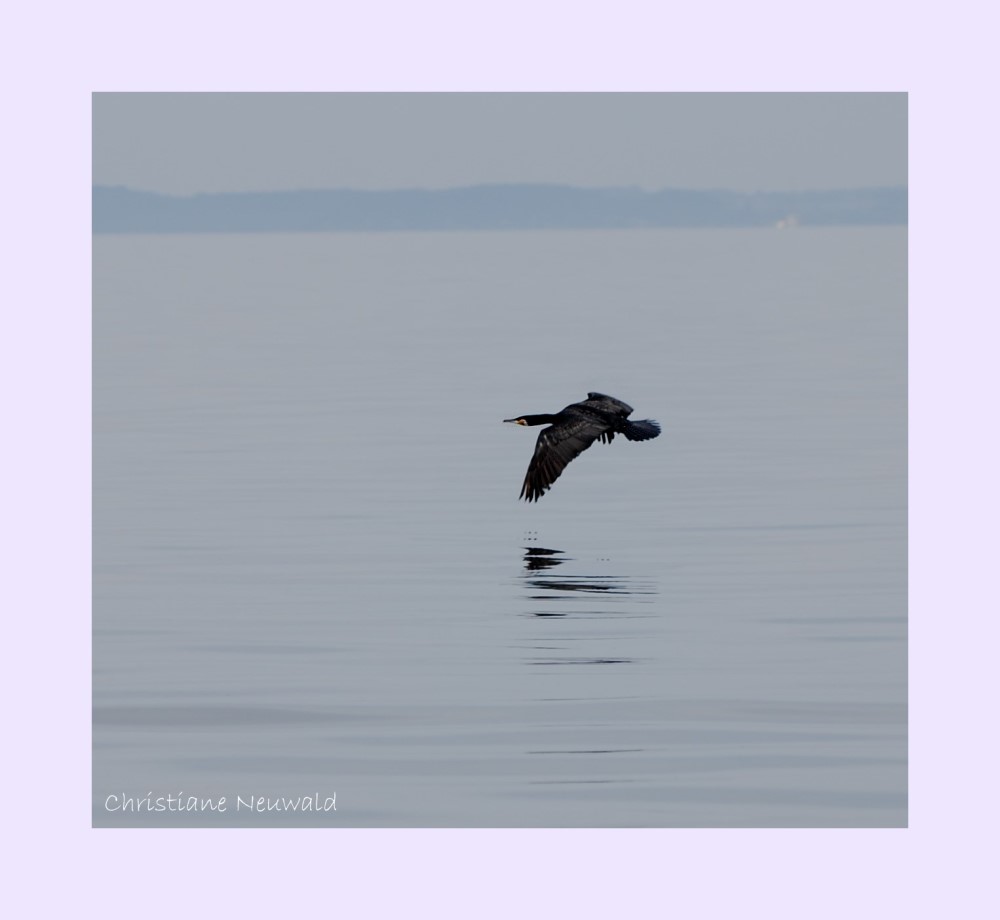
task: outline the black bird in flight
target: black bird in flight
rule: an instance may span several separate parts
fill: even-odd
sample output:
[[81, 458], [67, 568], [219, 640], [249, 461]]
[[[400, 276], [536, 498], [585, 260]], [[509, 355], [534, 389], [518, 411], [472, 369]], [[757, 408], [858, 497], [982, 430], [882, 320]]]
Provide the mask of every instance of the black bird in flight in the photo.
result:
[[526, 415], [504, 421], [526, 426], [551, 425], [540, 432], [519, 496], [529, 502], [536, 501], [549, 489], [569, 463], [596, 440], [610, 444], [616, 433], [621, 433], [630, 441], [643, 441], [657, 437], [662, 430], [655, 420], [629, 421], [627, 417], [633, 412], [632, 407], [619, 400], [601, 393], [591, 392], [586, 400], [566, 407], [557, 414]]

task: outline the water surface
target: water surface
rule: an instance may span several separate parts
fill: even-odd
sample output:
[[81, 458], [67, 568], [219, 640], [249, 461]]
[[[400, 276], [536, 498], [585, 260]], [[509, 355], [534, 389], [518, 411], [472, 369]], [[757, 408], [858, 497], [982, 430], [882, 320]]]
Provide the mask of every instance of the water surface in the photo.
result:
[[[238, 236], [94, 237], [95, 419], [94, 824], [105, 826], [898, 826], [906, 823], [905, 370], [905, 231], [864, 229]], [[514, 415], [556, 411], [593, 390], [611, 393], [664, 426], [656, 441], [592, 446], [536, 506], [516, 500], [537, 431], [500, 423]], [[228, 799], [227, 811], [119, 811], [120, 801], [180, 794]], [[236, 810], [236, 799], [335, 797], [336, 811]]]

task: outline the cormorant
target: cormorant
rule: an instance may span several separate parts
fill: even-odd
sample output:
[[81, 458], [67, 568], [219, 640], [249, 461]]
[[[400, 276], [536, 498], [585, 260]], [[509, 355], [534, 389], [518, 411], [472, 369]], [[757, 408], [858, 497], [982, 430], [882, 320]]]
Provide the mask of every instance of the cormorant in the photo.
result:
[[642, 441], [657, 437], [662, 429], [655, 420], [628, 421], [627, 416], [633, 412], [632, 407], [619, 400], [601, 393], [590, 392], [587, 400], [567, 406], [557, 414], [526, 415], [504, 421], [526, 426], [551, 425], [540, 433], [519, 496], [529, 502], [536, 501], [549, 489], [569, 463], [596, 440], [610, 444], [616, 433], [621, 433], [630, 441]]

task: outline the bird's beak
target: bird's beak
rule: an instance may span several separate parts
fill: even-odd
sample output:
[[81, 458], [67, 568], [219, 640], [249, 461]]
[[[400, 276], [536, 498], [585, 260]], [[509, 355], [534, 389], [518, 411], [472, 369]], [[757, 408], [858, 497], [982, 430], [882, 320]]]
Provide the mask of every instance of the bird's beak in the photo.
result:
[[503, 421], [506, 423], [513, 423], [521, 425], [524, 425], [525, 423], [523, 419], [507, 419]]

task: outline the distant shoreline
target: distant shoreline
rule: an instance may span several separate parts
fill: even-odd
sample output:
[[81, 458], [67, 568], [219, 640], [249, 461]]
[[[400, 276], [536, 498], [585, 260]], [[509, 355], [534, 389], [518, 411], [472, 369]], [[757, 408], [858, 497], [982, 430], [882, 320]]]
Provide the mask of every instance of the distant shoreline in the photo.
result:
[[818, 226], [899, 226], [908, 223], [907, 188], [887, 187], [789, 192], [741, 192], [725, 190], [586, 188], [558, 185], [481, 185], [450, 189], [367, 191], [345, 189], [206, 194], [174, 196], [115, 186], [93, 186], [93, 234], [121, 234], [445, 231], [491, 230], [799, 227]]

